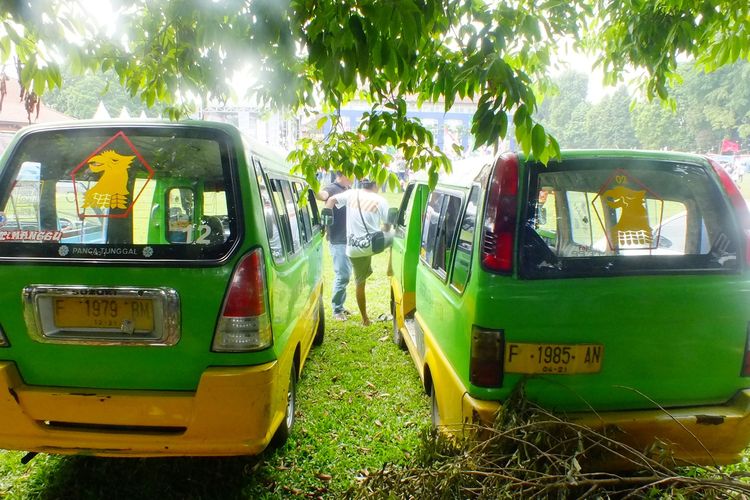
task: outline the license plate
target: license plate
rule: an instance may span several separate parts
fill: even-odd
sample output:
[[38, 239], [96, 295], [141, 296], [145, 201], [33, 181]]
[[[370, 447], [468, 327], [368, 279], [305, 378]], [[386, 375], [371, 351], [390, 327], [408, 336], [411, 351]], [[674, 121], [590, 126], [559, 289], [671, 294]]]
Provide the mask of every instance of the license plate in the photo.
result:
[[122, 297], [56, 297], [54, 301], [54, 324], [59, 328], [99, 328], [116, 329], [127, 333], [140, 332], [150, 332], [154, 329], [153, 310], [153, 302], [149, 299]]
[[504, 371], [508, 373], [539, 374], [571, 374], [596, 373], [600, 371], [604, 350], [604, 346], [600, 344], [577, 344], [573, 345], [563, 344], [528, 343], [506, 343], [505, 350]]

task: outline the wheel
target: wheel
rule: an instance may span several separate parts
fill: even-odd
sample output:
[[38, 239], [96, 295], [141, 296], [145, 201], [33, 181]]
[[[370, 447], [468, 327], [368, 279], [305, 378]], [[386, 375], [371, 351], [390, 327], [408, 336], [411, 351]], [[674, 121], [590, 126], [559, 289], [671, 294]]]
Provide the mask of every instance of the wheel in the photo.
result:
[[433, 384], [431, 387], [430, 395], [431, 403], [431, 421], [433, 428], [437, 428], [441, 425], [441, 421], [439, 413], [435, 387], [433, 382]]
[[315, 336], [313, 340], [313, 346], [321, 346], [324, 340], [325, 330], [325, 311], [324, 306], [322, 300], [320, 300], [318, 310], [318, 324]]
[[396, 313], [395, 302], [392, 301], [391, 305], [393, 338], [393, 342], [402, 350], [406, 350], [407, 347], [405, 343], [403, 335], [399, 328]]
[[285, 417], [282, 421], [272, 439], [271, 444], [272, 448], [277, 448], [283, 446], [287, 441], [293, 427], [295, 420], [296, 398], [297, 372], [296, 364], [293, 364], [291, 372], [287, 394], [287, 404]]

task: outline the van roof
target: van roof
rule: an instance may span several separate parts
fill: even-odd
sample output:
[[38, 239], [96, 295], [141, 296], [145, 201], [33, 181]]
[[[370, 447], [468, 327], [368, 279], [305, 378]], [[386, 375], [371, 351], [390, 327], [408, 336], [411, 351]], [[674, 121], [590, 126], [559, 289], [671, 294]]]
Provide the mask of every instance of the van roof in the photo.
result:
[[[690, 153], [670, 151], [638, 150], [612, 149], [568, 149], [560, 151], [563, 160], [578, 159], [607, 158], [651, 159], [656, 160], [686, 161], [695, 162], [706, 162], [704, 155]], [[522, 153], [518, 153], [519, 161], [534, 161], [533, 156], [525, 157]]]
[[[561, 151], [562, 161], [569, 160], [603, 158], [621, 158], [687, 162], [694, 163], [706, 163], [706, 158], [702, 155], [691, 153], [668, 151], [605, 149], [570, 149]], [[485, 166], [494, 163], [498, 155], [483, 155], [454, 161], [451, 174], [441, 172], [438, 184], [442, 186], [453, 187], [470, 187], [478, 175]], [[426, 171], [420, 171], [413, 174], [413, 179], [419, 182], [427, 183], [428, 177]], [[517, 154], [520, 163], [536, 161], [533, 156], [525, 157], [522, 152], [509, 154]]]

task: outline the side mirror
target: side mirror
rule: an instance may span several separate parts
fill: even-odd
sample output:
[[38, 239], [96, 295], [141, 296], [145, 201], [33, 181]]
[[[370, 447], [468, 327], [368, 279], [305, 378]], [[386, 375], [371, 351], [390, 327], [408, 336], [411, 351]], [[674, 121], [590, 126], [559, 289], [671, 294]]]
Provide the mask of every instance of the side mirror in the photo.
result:
[[334, 223], [333, 209], [329, 208], [323, 208], [321, 211], [321, 224], [324, 226], [330, 226]]
[[398, 219], [398, 209], [396, 208], [389, 208], [387, 218], [387, 223], [392, 226], [395, 226]]

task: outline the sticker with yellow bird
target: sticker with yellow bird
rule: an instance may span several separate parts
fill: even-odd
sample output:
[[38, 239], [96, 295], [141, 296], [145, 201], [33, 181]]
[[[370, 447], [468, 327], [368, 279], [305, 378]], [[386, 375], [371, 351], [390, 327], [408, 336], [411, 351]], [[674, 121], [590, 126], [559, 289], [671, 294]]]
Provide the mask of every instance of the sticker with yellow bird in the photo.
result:
[[[607, 238], [610, 249], [653, 249], [655, 240], [649, 218], [647, 203], [649, 199], [656, 208], [656, 217], [660, 225], [663, 214], [663, 200], [644, 185], [629, 172], [618, 169], [602, 187], [597, 195], [592, 201], [592, 205]], [[609, 225], [604, 223], [605, 216], [599, 212], [599, 206], [601, 202], [609, 208], [615, 211], [615, 223]]]
[[127, 187], [128, 179], [128, 171], [135, 156], [122, 155], [112, 150], [108, 150], [89, 158], [87, 167], [93, 172], [102, 174], [96, 184], [85, 193], [83, 208], [90, 207], [104, 209], [126, 209], [128, 205], [128, 199], [129, 191]]
[[[149, 181], [153, 178], [154, 171], [126, 135], [122, 132], [119, 132], [101, 145], [74, 169], [72, 173], [75, 196], [79, 217], [107, 217], [120, 218], [129, 216], [134, 204]], [[146, 179], [137, 193], [131, 193], [134, 178]], [[82, 193], [78, 191], [78, 180], [93, 184]], [[83, 199], [78, 198], [82, 194]]]

